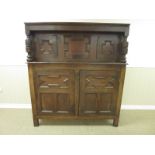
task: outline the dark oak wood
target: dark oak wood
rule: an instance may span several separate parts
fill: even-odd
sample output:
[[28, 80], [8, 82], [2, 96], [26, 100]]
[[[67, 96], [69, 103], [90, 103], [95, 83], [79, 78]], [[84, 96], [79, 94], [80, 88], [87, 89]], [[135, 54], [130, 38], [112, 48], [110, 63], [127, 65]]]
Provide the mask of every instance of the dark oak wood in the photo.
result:
[[129, 24], [91, 23], [64, 23], [57, 22], [53, 23], [25, 23], [26, 35], [27, 35], [26, 46], [29, 75], [29, 79], [32, 107], [34, 126], [39, 126], [39, 119], [64, 120], [73, 119], [77, 120], [78, 119], [113, 119], [113, 125], [118, 126], [121, 103], [125, 73], [126, 63], [126, 57], [128, 46], [127, 38], [129, 31]]
[[33, 73], [33, 68], [32, 64], [28, 64], [29, 78], [30, 91], [31, 95], [32, 110], [33, 118], [34, 127], [35, 126], [39, 126], [39, 121], [37, 117], [36, 118], [37, 113], [37, 109], [36, 104], [37, 100], [36, 102], [36, 95], [34, 82]]

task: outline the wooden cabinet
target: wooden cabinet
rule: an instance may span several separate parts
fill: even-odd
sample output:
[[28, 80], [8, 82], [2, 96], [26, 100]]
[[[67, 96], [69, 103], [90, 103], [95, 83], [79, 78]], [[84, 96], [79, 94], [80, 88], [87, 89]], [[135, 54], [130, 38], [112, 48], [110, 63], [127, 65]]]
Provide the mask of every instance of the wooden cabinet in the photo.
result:
[[28, 64], [29, 78], [33, 116], [34, 125], [39, 126], [39, 119], [63, 120], [68, 119], [76, 120], [79, 119], [113, 119], [113, 125], [117, 126], [118, 124], [121, 102], [124, 81], [126, 64], [126, 57], [128, 45], [127, 38], [129, 31], [129, 25], [127, 24], [90, 23], [25, 23], [26, 33], [27, 37], [26, 42], [26, 50], [28, 54], [27, 60]]

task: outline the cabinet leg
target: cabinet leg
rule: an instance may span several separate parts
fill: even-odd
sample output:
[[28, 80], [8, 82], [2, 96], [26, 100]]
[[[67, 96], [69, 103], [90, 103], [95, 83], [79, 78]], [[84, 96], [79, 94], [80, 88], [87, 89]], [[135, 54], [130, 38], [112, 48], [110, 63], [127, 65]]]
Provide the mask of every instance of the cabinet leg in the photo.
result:
[[39, 126], [39, 119], [35, 118], [33, 118], [33, 123], [35, 127], [38, 126]]
[[113, 122], [113, 126], [117, 127], [119, 122], [119, 118], [114, 118]]

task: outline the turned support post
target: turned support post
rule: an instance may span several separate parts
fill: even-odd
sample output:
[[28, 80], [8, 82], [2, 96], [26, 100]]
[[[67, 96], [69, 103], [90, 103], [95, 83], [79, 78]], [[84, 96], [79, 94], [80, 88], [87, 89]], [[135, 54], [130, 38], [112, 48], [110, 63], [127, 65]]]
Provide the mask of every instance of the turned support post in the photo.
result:
[[26, 30], [26, 35], [27, 37], [25, 41], [26, 49], [27, 54], [28, 52], [27, 58], [27, 62], [29, 62], [33, 61], [33, 49], [32, 44], [33, 46], [32, 41], [32, 35], [30, 31]]

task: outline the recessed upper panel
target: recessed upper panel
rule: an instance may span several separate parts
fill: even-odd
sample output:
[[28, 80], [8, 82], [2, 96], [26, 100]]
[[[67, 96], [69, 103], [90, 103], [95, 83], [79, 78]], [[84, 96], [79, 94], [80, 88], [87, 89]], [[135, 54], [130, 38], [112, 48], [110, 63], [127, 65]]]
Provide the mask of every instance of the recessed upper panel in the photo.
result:
[[119, 59], [120, 50], [121, 50], [119, 47], [120, 41], [120, 37], [119, 35], [109, 34], [103, 34], [101, 35], [97, 35], [96, 52], [96, 56], [97, 54], [96, 58], [98, 61], [109, 62], [117, 62]]
[[42, 33], [36, 33], [34, 36], [34, 53], [35, 57], [34, 55], [36, 61], [48, 61], [57, 60], [58, 58], [58, 36], [55, 34], [50, 33], [46, 34]]
[[85, 33], [36, 33], [33, 38], [33, 40], [34, 60], [38, 62], [53, 62], [58, 61], [65, 62], [74, 61], [101, 62], [118, 62], [119, 60], [119, 56], [121, 52], [120, 45], [121, 39], [121, 35], [119, 34], [107, 34]]
[[63, 34], [64, 43], [63, 41], [64, 48], [63, 53], [64, 51], [63, 56], [64, 54], [64, 59], [89, 59], [90, 57], [91, 51], [90, 47], [91, 43], [91, 35], [81, 34], [65, 34], [64, 36]]

